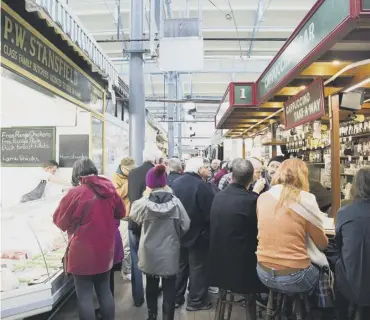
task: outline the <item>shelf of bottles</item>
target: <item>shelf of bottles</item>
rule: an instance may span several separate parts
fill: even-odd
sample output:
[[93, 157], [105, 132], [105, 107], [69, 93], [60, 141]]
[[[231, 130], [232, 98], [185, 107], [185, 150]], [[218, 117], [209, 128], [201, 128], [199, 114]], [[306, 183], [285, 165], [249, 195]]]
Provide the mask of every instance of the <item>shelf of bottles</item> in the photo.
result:
[[340, 138], [341, 146], [340, 150], [341, 164], [341, 170], [342, 180], [345, 182], [353, 177], [360, 168], [370, 165], [370, 117], [366, 118], [362, 116], [354, 120], [341, 123], [340, 130]]
[[293, 155], [291, 156], [299, 158], [305, 161], [314, 164], [321, 165], [325, 165], [325, 159], [326, 155], [330, 155], [330, 133], [326, 125], [322, 125], [320, 121], [314, 121], [313, 123], [309, 123], [295, 128], [291, 130], [286, 131], [285, 137], [287, 142], [287, 150]]

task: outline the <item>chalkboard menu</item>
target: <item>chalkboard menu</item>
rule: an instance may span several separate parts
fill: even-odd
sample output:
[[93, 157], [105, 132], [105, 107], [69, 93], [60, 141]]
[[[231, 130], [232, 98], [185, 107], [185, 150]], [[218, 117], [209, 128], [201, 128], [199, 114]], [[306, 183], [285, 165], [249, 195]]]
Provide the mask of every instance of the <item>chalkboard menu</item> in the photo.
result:
[[60, 167], [67, 167], [71, 168], [77, 160], [84, 158], [89, 158], [89, 134], [84, 135], [80, 135], [76, 134], [77, 135], [59, 135], [59, 163]]
[[55, 159], [55, 127], [13, 127], [9, 128], [1, 128], [1, 166], [39, 166], [48, 161]]

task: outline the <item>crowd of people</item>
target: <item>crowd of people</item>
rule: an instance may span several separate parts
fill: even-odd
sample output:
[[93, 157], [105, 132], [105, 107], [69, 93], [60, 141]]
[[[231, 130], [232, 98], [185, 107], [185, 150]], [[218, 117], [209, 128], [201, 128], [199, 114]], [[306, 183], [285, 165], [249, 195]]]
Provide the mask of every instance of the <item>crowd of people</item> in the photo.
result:
[[[177, 158], [164, 160], [160, 151], [154, 147], [143, 150], [144, 163], [137, 167], [131, 158], [123, 158], [112, 180], [99, 176], [93, 163], [88, 158], [77, 161], [73, 168], [73, 187], [62, 200], [54, 215], [54, 223], [69, 235], [69, 243], [64, 262], [66, 271], [73, 276], [77, 294], [79, 319], [84, 320], [99, 318], [107, 320], [115, 319], [114, 289], [114, 272], [119, 270], [124, 278], [131, 281], [133, 305], [141, 308], [146, 301], [149, 320], [156, 320], [158, 316], [158, 297], [163, 291], [162, 320], [173, 320], [176, 308], [186, 304], [186, 310], [192, 312], [212, 308], [211, 292], [217, 292], [218, 288], [240, 294], [267, 293], [269, 288], [286, 293], [308, 293], [315, 295], [323, 275], [331, 269], [335, 275], [336, 312], [332, 319], [343, 320], [348, 319], [349, 304], [361, 307], [363, 319], [370, 319], [370, 167], [359, 170], [354, 180], [351, 203], [341, 208], [337, 214], [335, 242], [335, 261], [325, 253], [329, 241], [324, 228], [324, 220], [331, 207], [327, 189], [318, 187], [319, 182], [310, 180], [306, 164], [298, 159], [286, 159], [282, 156], [273, 157], [266, 166], [257, 158], [239, 159], [223, 162], [198, 157], [189, 159], [185, 165]], [[99, 302], [99, 309], [94, 309], [93, 298], [94, 288]]]

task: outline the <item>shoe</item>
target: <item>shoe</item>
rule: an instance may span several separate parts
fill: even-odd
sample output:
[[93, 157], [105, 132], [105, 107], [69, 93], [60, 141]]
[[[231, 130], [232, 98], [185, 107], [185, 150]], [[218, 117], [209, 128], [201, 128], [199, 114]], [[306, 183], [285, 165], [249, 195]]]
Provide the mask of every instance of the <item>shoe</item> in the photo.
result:
[[102, 320], [103, 318], [100, 312], [100, 309], [96, 309], [95, 311], [96, 319], [98, 320]]
[[139, 308], [144, 304], [145, 300], [144, 298], [138, 302], [134, 302], [134, 306], [138, 308]]
[[176, 301], [175, 304], [175, 308], [177, 309], [184, 305], [185, 301], [186, 300], [182, 300], [180, 301]]
[[218, 294], [219, 293], [219, 289], [216, 287], [209, 287], [208, 291], [210, 292], [208, 293], [214, 294]]
[[192, 312], [204, 310], [208, 310], [212, 308], [212, 302], [208, 302], [208, 303], [202, 306], [195, 307], [187, 305], [186, 310]]

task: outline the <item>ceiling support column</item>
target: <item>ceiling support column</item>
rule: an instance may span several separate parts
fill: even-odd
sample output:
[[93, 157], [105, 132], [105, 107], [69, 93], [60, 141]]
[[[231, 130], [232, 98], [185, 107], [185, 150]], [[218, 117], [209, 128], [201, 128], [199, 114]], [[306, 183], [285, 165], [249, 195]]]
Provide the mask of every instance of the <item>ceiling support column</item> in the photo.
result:
[[[171, 158], [174, 156], [175, 142], [174, 125], [175, 103], [170, 102], [172, 103], [168, 103], [167, 108], [167, 116], [168, 124], [168, 157]], [[177, 75], [175, 72], [168, 72], [167, 75], [167, 81], [168, 95], [169, 99], [177, 99], [176, 95]]]
[[[130, 156], [133, 157], [137, 165], [141, 164], [143, 160], [142, 155], [145, 144], [145, 96], [144, 73], [143, 47], [142, 42], [139, 41], [135, 42], [131, 42], [131, 47], [129, 51], [130, 55], [130, 63], [129, 86], [130, 90], [129, 99], [129, 120], [130, 124], [129, 133], [129, 144]], [[143, 0], [131, 1], [131, 39], [142, 39], [143, 33], [143, 23], [144, 7]]]

